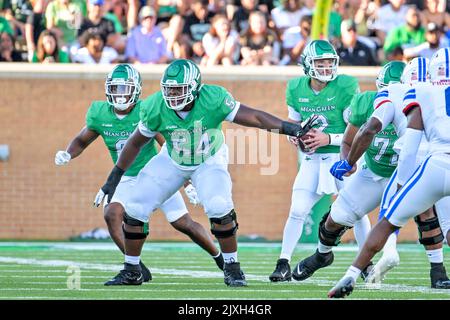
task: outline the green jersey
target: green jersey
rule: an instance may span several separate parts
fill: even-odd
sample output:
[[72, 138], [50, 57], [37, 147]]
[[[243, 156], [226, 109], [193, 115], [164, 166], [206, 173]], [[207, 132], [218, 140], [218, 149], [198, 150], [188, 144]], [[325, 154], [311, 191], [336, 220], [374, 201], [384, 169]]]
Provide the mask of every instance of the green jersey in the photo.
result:
[[[287, 105], [299, 113], [302, 120], [305, 120], [314, 114], [318, 116], [318, 119], [321, 125], [318, 129], [330, 134], [343, 134], [346, 128], [346, 122], [344, 118], [345, 111], [349, 106], [354, 95], [359, 92], [359, 86], [356, 78], [346, 75], [338, 75], [334, 80], [329, 82], [319, 93], [315, 93], [310, 86], [310, 77], [304, 76], [290, 80], [287, 85], [286, 94], [286, 101]], [[329, 145], [317, 148], [316, 153], [340, 153], [340, 146]]]
[[[124, 118], [119, 119], [112, 107], [105, 101], [94, 101], [91, 105], [86, 116], [86, 124], [87, 128], [101, 135], [109, 151], [114, 163], [116, 163], [120, 153], [129, 137], [138, 125], [140, 120], [139, 116], [142, 102], [138, 101], [134, 108]], [[152, 140], [144, 146], [131, 166], [125, 173], [126, 176], [136, 176], [139, 172], [147, 163], [150, 159], [158, 153], [155, 140]]]
[[222, 130], [222, 123], [225, 119], [239, 104], [225, 88], [218, 86], [204, 84], [201, 89], [193, 107], [184, 119], [179, 116], [177, 112], [167, 107], [160, 91], [152, 95], [143, 101], [141, 112], [141, 121], [147, 129], [155, 133], [158, 132], [164, 136], [169, 155], [178, 164], [184, 166], [195, 166], [201, 164], [208, 158], [216, 153], [224, 143], [224, 136]]
[[[398, 138], [394, 127], [391, 123], [383, 130], [376, 134], [372, 142], [366, 151], [364, 157], [367, 167], [377, 175], [387, 178], [391, 176], [397, 165], [398, 155], [393, 149], [393, 145]], [[349, 121], [351, 124], [357, 127], [361, 127], [370, 117], [374, 111], [373, 104], [377, 91], [366, 91], [355, 96], [351, 104], [351, 113]]]

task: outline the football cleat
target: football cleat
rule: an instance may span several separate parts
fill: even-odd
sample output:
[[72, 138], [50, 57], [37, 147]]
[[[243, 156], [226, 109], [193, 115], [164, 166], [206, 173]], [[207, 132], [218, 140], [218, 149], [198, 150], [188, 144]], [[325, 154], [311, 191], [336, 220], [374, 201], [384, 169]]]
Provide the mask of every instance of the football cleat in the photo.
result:
[[430, 271], [431, 287], [435, 289], [450, 289], [450, 281], [446, 273], [445, 267], [443, 265], [439, 264], [440, 265], [435, 265], [431, 267]]
[[144, 277], [142, 273], [141, 268], [139, 265], [134, 266], [127, 263], [125, 263], [125, 268], [118, 273], [114, 278], [104, 283], [106, 284], [103, 284], [107, 286], [116, 285], [140, 285], [144, 282]]
[[328, 293], [328, 297], [331, 298], [343, 298], [348, 295], [350, 295], [353, 290], [355, 286], [355, 282], [352, 277], [348, 277], [341, 279], [336, 285], [336, 286], [331, 289]]
[[236, 287], [247, 286], [247, 284], [244, 273], [243, 272], [240, 267], [240, 263], [238, 262], [235, 262], [231, 263], [225, 263], [224, 266], [224, 283], [228, 286], [232, 287]]
[[369, 272], [369, 273], [365, 279], [365, 283], [381, 283], [384, 279], [387, 272], [396, 266], [398, 266], [400, 262], [400, 259], [397, 251], [392, 251], [388, 252], [384, 252], [383, 255], [373, 268]]
[[332, 251], [328, 253], [320, 253], [317, 249], [314, 254], [304, 259], [298, 263], [293, 272], [292, 275], [293, 278], [298, 281], [302, 281], [312, 276], [314, 272], [321, 268], [327, 267], [327, 266], [331, 265], [334, 259], [334, 255]]
[[221, 253], [218, 255], [220, 256], [214, 257], [215, 262], [217, 265], [219, 269], [223, 271], [224, 269], [224, 261], [223, 254]]
[[277, 262], [276, 267], [274, 271], [269, 277], [270, 281], [273, 282], [278, 282], [291, 281], [291, 277], [292, 277], [291, 271], [289, 263], [287, 259], [278, 259]]
[[150, 270], [146, 267], [142, 261], [140, 261], [140, 265], [142, 270], [141, 271], [143, 275], [143, 282], [148, 282], [152, 280], [152, 276]]

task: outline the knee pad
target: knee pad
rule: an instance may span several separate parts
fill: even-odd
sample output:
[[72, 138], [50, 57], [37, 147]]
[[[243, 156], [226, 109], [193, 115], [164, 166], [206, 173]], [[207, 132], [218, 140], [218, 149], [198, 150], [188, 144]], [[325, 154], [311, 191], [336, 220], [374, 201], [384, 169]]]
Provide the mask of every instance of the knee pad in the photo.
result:
[[342, 236], [345, 232], [346, 231], [352, 227], [344, 226], [342, 226], [342, 228], [336, 231], [328, 231], [325, 227], [325, 223], [330, 213], [331, 212], [327, 212], [322, 218], [322, 219], [319, 225], [319, 239], [321, 243], [327, 246], [337, 246], [340, 242], [340, 240]]
[[228, 205], [228, 203], [224, 197], [220, 196], [213, 196], [213, 197], [204, 202], [204, 207], [206, 212], [213, 215], [218, 213], [219, 214], [226, 212], [231, 209]]
[[[210, 218], [211, 226], [211, 233], [217, 238], [227, 238], [232, 236], [235, 235], [238, 228], [237, 218], [236, 213], [234, 209], [232, 209], [229, 213], [222, 217], [218, 218]], [[227, 230], [216, 230], [214, 224], [223, 225], [229, 224], [234, 222], [234, 226]]]
[[[435, 216], [433, 218], [423, 221], [421, 221], [419, 216], [416, 216], [414, 219], [418, 227], [419, 235], [419, 242], [423, 245], [431, 245], [438, 244], [443, 241], [444, 237], [436, 214], [435, 208], [433, 205], [433, 211]], [[434, 230], [439, 230], [439, 234], [432, 236], [423, 237], [423, 232], [431, 231]]]
[[[149, 232], [149, 229], [148, 224], [128, 216], [126, 212], [124, 212], [123, 219], [124, 224], [122, 224], [122, 229], [124, 234], [124, 238], [132, 240], [144, 239], [148, 236]], [[126, 230], [125, 228], [125, 224], [131, 226], [138, 226], [142, 227], [142, 232], [131, 232]]]

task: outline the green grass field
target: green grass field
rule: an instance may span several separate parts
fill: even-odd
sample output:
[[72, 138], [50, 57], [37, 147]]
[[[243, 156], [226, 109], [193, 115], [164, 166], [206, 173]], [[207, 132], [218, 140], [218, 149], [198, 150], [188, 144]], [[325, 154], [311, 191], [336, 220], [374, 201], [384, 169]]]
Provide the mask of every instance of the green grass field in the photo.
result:
[[[342, 276], [356, 254], [356, 247], [352, 245], [342, 245], [335, 250], [335, 260], [332, 266], [318, 271], [313, 277], [303, 282], [270, 283], [267, 276], [272, 272], [280, 250], [280, 243], [240, 243], [239, 258], [248, 280], [248, 288], [227, 288], [223, 282], [223, 275], [208, 254], [194, 244], [182, 242], [172, 243], [146, 243], [142, 258], [152, 272], [154, 280], [141, 286], [106, 287], [102, 284], [120, 270], [123, 257], [112, 243], [36, 242], [0, 242], [0, 299], [170, 299], [326, 299], [327, 292]], [[450, 291], [431, 289], [429, 281], [429, 265], [422, 246], [413, 244], [400, 244], [399, 249], [402, 264], [389, 273], [383, 284], [376, 288], [367, 287], [360, 280], [356, 290], [348, 299], [450, 299]], [[299, 245], [294, 255], [292, 267], [302, 258], [314, 252], [314, 245]], [[450, 250], [446, 247], [444, 252], [450, 272]], [[76, 275], [79, 270], [80, 289], [77, 289]]]

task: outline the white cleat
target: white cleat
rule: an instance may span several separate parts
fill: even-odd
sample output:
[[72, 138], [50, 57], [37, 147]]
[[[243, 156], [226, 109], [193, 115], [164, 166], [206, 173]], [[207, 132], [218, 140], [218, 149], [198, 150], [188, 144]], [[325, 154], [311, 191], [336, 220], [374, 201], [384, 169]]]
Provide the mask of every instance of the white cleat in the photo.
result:
[[388, 271], [399, 265], [400, 259], [397, 251], [391, 251], [389, 252], [384, 252], [383, 255], [370, 272], [365, 281], [367, 283], [380, 284], [383, 280]]

